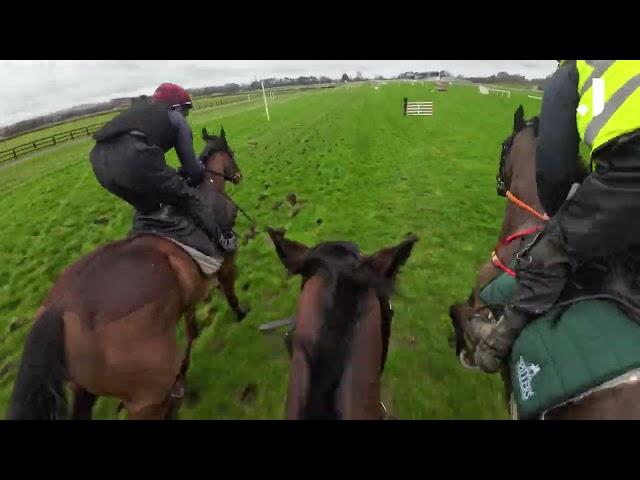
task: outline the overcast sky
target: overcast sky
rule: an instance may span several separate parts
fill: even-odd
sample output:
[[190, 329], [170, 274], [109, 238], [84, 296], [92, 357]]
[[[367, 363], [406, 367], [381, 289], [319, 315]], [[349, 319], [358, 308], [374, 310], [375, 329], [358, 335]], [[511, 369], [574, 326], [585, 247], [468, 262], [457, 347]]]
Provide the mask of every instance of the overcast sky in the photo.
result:
[[0, 126], [5, 126], [28, 118], [81, 104], [105, 101], [118, 97], [133, 96], [144, 94], [151, 95], [158, 84], [166, 81], [180, 84], [186, 88], [194, 88], [219, 85], [227, 83], [248, 83], [257, 78], [279, 77], [318, 76], [325, 75], [335, 79], [345, 73], [352, 77], [359, 71], [367, 77], [396, 75], [406, 71], [446, 70], [455, 75], [490, 75], [503, 71], [531, 78], [547, 77], [557, 65], [555, 60], [388, 60], [342, 60], [338, 61], [318, 60], [179, 60], [175, 61], [163, 60], [144, 61], [124, 60], [67, 60], [63, 61], [47, 60], [2, 60], [0, 64]]

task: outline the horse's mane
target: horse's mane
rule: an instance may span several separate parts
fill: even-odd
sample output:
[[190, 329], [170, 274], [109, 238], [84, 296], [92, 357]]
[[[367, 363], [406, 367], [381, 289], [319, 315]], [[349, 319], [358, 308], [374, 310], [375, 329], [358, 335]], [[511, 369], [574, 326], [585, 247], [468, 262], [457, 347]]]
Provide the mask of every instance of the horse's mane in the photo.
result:
[[533, 127], [533, 136], [537, 138], [539, 133], [540, 133], [540, 118], [537, 114], [535, 117], [531, 117], [527, 123], [525, 125], [528, 127]]
[[390, 331], [391, 313], [387, 299], [390, 293], [391, 282], [372, 270], [368, 265], [364, 264], [357, 245], [346, 242], [325, 242], [308, 251], [305, 255], [301, 272], [306, 279], [313, 275], [321, 275], [328, 285], [323, 314], [323, 321], [317, 340], [313, 345], [302, 345], [310, 370], [308, 400], [302, 417], [308, 419], [337, 419], [341, 416], [335, 407], [335, 394], [338, 389], [353, 338], [354, 328], [366, 310], [367, 294], [370, 288], [374, 288], [382, 305], [382, 326], [383, 348], [382, 369], [386, 359]]
[[538, 138], [539, 134], [539, 116], [533, 116], [535, 117], [531, 117], [528, 121], [526, 121], [523, 128], [517, 132], [514, 132], [514, 136], [525, 128], [533, 128], [534, 133], [534, 137]]
[[[586, 176], [590, 173], [590, 169], [583, 161], [581, 157], [578, 157], [578, 161], [576, 165], [576, 169], [573, 177], [573, 181], [582, 182]], [[516, 137], [515, 136], [526, 128], [533, 128], [534, 137], [537, 138], [539, 137], [539, 131], [540, 125], [539, 116], [534, 116], [529, 119], [519, 131], [512, 133], [511, 140]]]

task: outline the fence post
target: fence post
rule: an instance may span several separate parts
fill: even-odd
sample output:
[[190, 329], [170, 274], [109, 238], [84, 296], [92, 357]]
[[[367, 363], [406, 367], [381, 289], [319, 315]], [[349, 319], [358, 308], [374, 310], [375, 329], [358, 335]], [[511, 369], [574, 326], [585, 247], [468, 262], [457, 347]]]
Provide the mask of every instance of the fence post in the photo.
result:
[[13, 158], [17, 158], [16, 152], [14, 147], [12, 150], [13, 154]]
[[404, 99], [404, 116], [406, 116], [407, 108], [408, 99], [406, 96]]

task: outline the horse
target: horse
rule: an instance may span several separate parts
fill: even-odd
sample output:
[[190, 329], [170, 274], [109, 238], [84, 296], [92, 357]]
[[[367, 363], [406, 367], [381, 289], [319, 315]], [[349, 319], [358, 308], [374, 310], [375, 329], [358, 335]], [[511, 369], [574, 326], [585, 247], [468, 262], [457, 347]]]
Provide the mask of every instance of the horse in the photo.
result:
[[[490, 308], [480, 300], [480, 290], [504, 272], [512, 276], [516, 274], [508, 266], [528, 236], [542, 230], [548, 217], [544, 211], [537, 192], [535, 159], [539, 121], [537, 116], [525, 122], [523, 109], [521, 105], [514, 114], [513, 132], [503, 143], [496, 180], [498, 194], [509, 199], [503, 220], [499, 240], [490, 260], [481, 267], [474, 287], [466, 302], [451, 305], [449, 311], [454, 331], [456, 352], [462, 364], [468, 368], [474, 368], [472, 359], [478, 339], [469, 333], [469, 321], [476, 313], [484, 311], [491, 318], [496, 318]], [[616, 386], [598, 390], [588, 395], [579, 396], [578, 400], [554, 406], [546, 412], [543, 419], [589, 419], [638, 417], [640, 412], [637, 406], [640, 386], [636, 383], [622, 383]], [[504, 365], [500, 373], [503, 381], [505, 401], [509, 409], [512, 390], [509, 365]], [[579, 160], [572, 181], [579, 184], [589, 172]], [[581, 300], [568, 286], [563, 294], [567, 304]], [[603, 284], [607, 283], [607, 278], [602, 279], [604, 269], [599, 269], [594, 292], [600, 291]], [[584, 298], [604, 298], [615, 299], [602, 295], [594, 295]]]
[[323, 242], [311, 248], [286, 238], [284, 230], [277, 230], [268, 226], [267, 231], [275, 247], [279, 259], [290, 274], [301, 274], [302, 286], [298, 301], [295, 326], [291, 336], [289, 381], [286, 403], [286, 420], [339, 420], [378, 420], [386, 417], [386, 408], [380, 399], [380, 384], [387, 357], [393, 313], [389, 300], [399, 269], [409, 257], [418, 237], [410, 236], [397, 246], [385, 248], [370, 256], [363, 255], [355, 243], [340, 241]]
[[[161, 236], [145, 232], [131, 234], [126, 238], [102, 246], [68, 266], [57, 278], [36, 314], [36, 318], [27, 337], [8, 412], [7, 419], [67, 419], [66, 383], [73, 392], [72, 420], [91, 419], [93, 405], [99, 396], [116, 398], [126, 410], [128, 419], [171, 419], [176, 415], [184, 392], [184, 384], [190, 360], [191, 345], [198, 333], [195, 321], [195, 307], [207, 297], [211, 283], [188, 253], [174, 242]], [[210, 136], [204, 127], [202, 134], [206, 144], [200, 158], [204, 162], [206, 178], [198, 187], [203, 194], [213, 191], [224, 195], [225, 181], [240, 183], [242, 175], [222, 128], [220, 136]], [[234, 255], [225, 257], [216, 277], [231, 307], [240, 319], [244, 315], [234, 291]], [[184, 356], [179, 354], [176, 336], [178, 322], [185, 317], [186, 349]]]

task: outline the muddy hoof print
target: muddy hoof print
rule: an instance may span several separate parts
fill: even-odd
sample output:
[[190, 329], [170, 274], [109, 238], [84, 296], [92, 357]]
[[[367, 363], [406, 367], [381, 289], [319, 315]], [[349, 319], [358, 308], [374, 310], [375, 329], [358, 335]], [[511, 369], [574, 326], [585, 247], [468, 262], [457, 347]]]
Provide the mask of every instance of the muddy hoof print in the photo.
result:
[[288, 213], [288, 217], [291, 218], [295, 217], [300, 211], [301, 209], [302, 208], [298, 205], [295, 206], [295, 207], [291, 209]]

